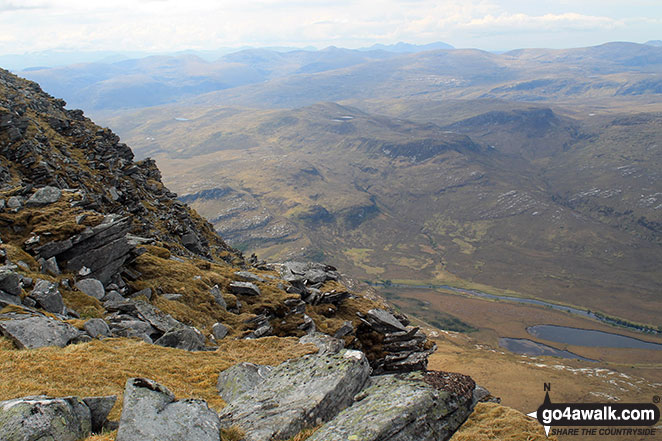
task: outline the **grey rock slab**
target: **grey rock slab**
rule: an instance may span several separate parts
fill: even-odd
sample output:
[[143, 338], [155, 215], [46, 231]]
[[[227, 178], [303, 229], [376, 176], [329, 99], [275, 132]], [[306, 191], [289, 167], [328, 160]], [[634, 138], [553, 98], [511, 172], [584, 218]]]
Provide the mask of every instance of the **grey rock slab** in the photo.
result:
[[375, 330], [382, 333], [391, 332], [406, 332], [407, 328], [390, 313], [387, 311], [379, 309], [372, 309], [367, 312], [366, 319]]
[[105, 294], [105, 289], [103, 285], [99, 280], [92, 278], [87, 278], [77, 282], [75, 285], [80, 291], [90, 296], [100, 300], [104, 298]]
[[263, 382], [271, 373], [274, 367], [254, 364], [252, 363], [242, 362], [231, 367], [220, 373], [217, 382], [217, 389], [221, 397], [228, 403], [232, 402], [241, 395], [253, 389]]
[[5, 336], [12, 340], [18, 348], [23, 349], [24, 348], [31, 349], [48, 346], [56, 346], [63, 347], [80, 335], [80, 332], [67, 323], [41, 315], [17, 314], [8, 319], [8, 315], [0, 315], [0, 334]]
[[151, 288], [145, 288], [134, 293], [129, 296], [131, 298], [137, 298], [143, 296], [149, 300], [152, 298], [153, 293]]
[[93, 433], [100, 433], [107, 421], [107, 418], [113, 407], [117, 399], [116, 394], [111, 396], [91, 397], [86, 397], [82, 399], [89, 409], [91, 416], [91, 429]]
[[85, 322], [83, 326], [84, 329], [90, 337], [95, 338], [103, 337], [107, 337], [111, 335], [110, 329], [107, 323], [102, 319], [98, 318], [94, 318]]
[[233, 274], [245, 280], [250, 281], [264, 282], [267, 281], [263, 278], [251, 272], [247, 271], [238, 271]]
[[31, 207], [35, 207], [42, 206], [50, 204], [57, 202], [61, 198], [62, 192], [59, 188], [54, 187], [50, 186], [46, 186], [37, 190], [26, 202], [26, 206]]
[[335, 418], [320, 428], [308, 441], [345, 441], [350, 440], [373, 441], [443, 441], [448, 440], [470, 414], [473, 408], [472, 399], [474, 382], [468, 377], [457, 374], [437, 373], [424, 373], [419, 371], [408, 374], [388, 375], [371, 378], [370, 386], [363, 390], [357, 397], [357, 402], [343, 411]]
[[21, 298], [17, 296], [15, 296], [8, 294], [3, 291], [0, 291], [0, 305], [9, 305], [7, 304], [20, 305], [21, 303]]
[[176, 320], [171, 316], [161, 311], [150, 304], [143, 301], [135, 301], [135, 309], [139, 318], [140, 318], [147, 322], [160, 331], [165, 333], [178, 326], [180, 322]]
[[318, 354], [330, 353], [332, 354], [337, 353], [344, 348], [344, 341], [319, 332], [314, 332], [304, 336], [299, 339], [299, 343], [304, 344], [310, 343], [314, 345], [319, 349]]
[[86, 404], [76, 397], [52, 398], [44, 396], [31, 396], [0, 402], [0, 440], [7, 441], [74, 441], [88, 437], [91, 432], [91, 416], [90, 411]]
[[62, 274], [59, 267], [56, 258], [52, 257], [46, 260], [40, 259], [42, 273], [49, 274], [55, 276]]
[[217, 414], [209, 408], [205, 401], [191, 399], [176, 401], [174, 395], [165, 387], [151, 380], [140, 378], [131, 378], [127, 380], [124, 393], [123, 408], [118, 431], [115, 441], [220, 441], [220, 424]]
[[304, 428], [318, 425], [330, 420], [339, 412], [352, 403], [354, 395], [361, 390], [371, 370], [368, 361], [362, 352], [351, 350], [344, 350], [339, 353], [320, 356], [312, 355], [287, 361], [276, 367], [264, 381], [253, 389], [241, 395], [225, 407], [220, 415], [222, 424], [226, 426], [236, 425], [246, 432], [246, 441], [265, 441], [273, 439], [286, 439], [295, 435]]
[[191, 351], [199, 351], [205, 349], [205, 343], [204, 336], [196, 329], [192, 327], [181, 324], [166, 333], [153, 343], [157, 345]]
[[46, 280], [38, 280], [35, 285], [29, 296], [36, 301], [40, 307], [49, 312], [57, 314], [62, 314], [65, 307], [62, 296], [59, 291], [56, 284], [53, 283]]
[[261, 294], [260, 290], [255, 284], [248, 282], [242, 282], [237, 281], [230, 283], [229, 287], [230, 291], [234, 294], [256, 296], [260, 296]]
[[213, 297], [215, 301], [223, 310], [227, 310], [227, 304], [223, 297], [218, 285], [215, 285], [215, 286], [211, 288], [210, 292]]
[[220, 340], [224, 338], [228, 333], [228, 331], [229, 331], [227, 327], [221, 323], [215, 323], [212, 327], [212, 334], [216, 340]]
[[20, 297], [21, 291], [20, 278], [18, 274], [7, 267], [3, 266], [4, 267], [0, 267], [0, 290], [12, 296]]

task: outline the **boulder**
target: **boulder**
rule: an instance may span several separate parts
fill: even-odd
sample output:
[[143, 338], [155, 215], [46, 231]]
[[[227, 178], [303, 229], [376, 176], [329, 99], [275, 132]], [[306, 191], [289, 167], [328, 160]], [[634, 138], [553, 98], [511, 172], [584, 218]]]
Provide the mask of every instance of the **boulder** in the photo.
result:
[[221, 421], [224, 426], [236, 425], [246, 433], [245, 440], [250, 441], [265, 441], [273, 439], [286, 439], [295, 435], [304, 428], [315, 426], [330, 420], [340, 411], [352, 403], [354, 395], [362, 388], [370, 372], [368, 360], [362, 352], [350, 350], [344, 350], [337, 354], [329, 354], [321, 356], [311, 355], [285, 362], [273, 369], [264, 381], [251, 390], [239, 396], [224, 408], [220, 415]]
[[103, 284], [99, 280], [92, 278], [87, 278], [77, 282], [75, 285], [80, 291], [90, 296], [100, 300], [105, 297], [105, 290]]
[[0, 291], [2, 291], [8, 295], [15, 297], [19, 297], [21, 294], [21, 288], [19, 275], [15, 272], [11, 270], [9, 266], [0, 266]]
[[313, 332], [300, 338], [298, 343], [305, 344], [313, 344], [319, 349], [318, 353], [319, 355], [327, 353], [334, 354], [338, 352], [344, 348], [344, 341], [319, 332]]
[[79, 336], [80, 332], [67, 323], [39, 314], [25, 313], [27, 314], [15, 313], [8, 313], [4, 314], [0, 314], [0, 334], [12, 340], [19, 349], [32, 349], [47, 346], [55, 346], [64, 347]]
[[29, 296], [30, 297], [35, 300], [38, 306], [49, 312], [57, 314], [63, 314], [65, 307], [62, 296], [54, 283], [44, 280], [38, 280], [35, 285]]
[[12, 210], [16, 210], [20, 209], [23, 205], [23, 200], [21, 197], [17, 196], [13, 196], [8, 199], [8, 200], [6, 204], [7, 208], [11, 209]]
[[91, 416], [90, 411], [86, 404], [76, 397], [52, 398], [44, 396], [31, 396], [0, 402], [0, 440], [9, 441], [42, 440], [74, 441], [88, 437], [91, 432]]
[[50, 186], [46, 186], [37, 190], [26, 202], [26, 206], [31, 207], [36, 207], [51, 204], [57, 202], [61, 198], [62, 192], [59, 188], [54, 187]]
[[252, 281], [263, 282], [267, 281], [265, 279], [251, 272], [247, 271], [238, 271], [233, 274], [247, 281]]
[[187, 350], [190, 351], [199, 351], [205, 349], [205, 343], [204, 336], [196, 329], [192, 327], [181, 324], [170, 330], [153, 343], [161, 346]]
[[130, 295], [129, 297], [132, 298], [144, 297], [149, 300], [151, 299], [153, 294], [151, 288], [147, 288], [140, 290]]
[[345, 441], [349, 440], [372, 441], [447, 441], [470, 414], [473, 408], [473, 392], [475, 384], [471, 378], [458, 374], [435, 372], [413, 372], [408, 374], [387, 375], [371, 378], [370, 385], [356, 397], [356, 402], [318, 430], [308, 441]]
[[98, 318], [94, 318], [85, 322], [83, 326], [84, 329], [90, 337], [95, 338], [104, 337], [108, 337], [112, 334], [108, 325], [103, 319]]
[[220, 425], [218, 415], [210, 409], [205, 401], [191, 399], [176, 401], [174, 395], [166, 388], [151, 380], [140, 378], [131, 378], [127, 380], [124, 393], [123, 408], [118, 431], [115, 441], [220, 441]]
[[252, 283], [248, 282], [240, 282], [237, 281], [230, 283], [229, 288], [233, 294], [255, 296], [260, 296], [261, 293], [258, 287]]
[[223, 310], [227, 310], [227, 305], [217, 284], [215, 286], [211, 288], [210, 292], [213, 297], [215, 301]]
[[97, 433], [101, 432], [107, 421], [107, 418], [117, 399], [116, 394], [111, 396], [93, 397], [87, 397], [83, 398], [83, 402], [86, 404], [90, 411], [91, 419], [91, 428], [92, 432]]
[[161, 311], [147, 302], [141, 301], [136, 301], [134, 304], [137, 317], [145, 321], [161, 332], [166, 333], [180, 324], [180, 322], [176, 320], [171, 316]]
[[252, 363], [242, 362], [231, 367], [220, 373], [217, 382], [217, 389], [221, 397], [228, 403], [232, 402], [241, 395], [253, 389], [263, 382], [275, 367], [254, 364]]
[[229, 331], [227, 327], [221, 323], [215, 323], [212, 327], [212, 334], [216, 340], [220, 340], [224, 338], [228, 333], [228, 331]]
[[43, 258], [39, 260], [40, 268], [42, 273], [47, 274], [54, 276], [60, 275], [61, 273], [60, 269], [55, 257], [52, 257], [48, 259], [43, 259]]

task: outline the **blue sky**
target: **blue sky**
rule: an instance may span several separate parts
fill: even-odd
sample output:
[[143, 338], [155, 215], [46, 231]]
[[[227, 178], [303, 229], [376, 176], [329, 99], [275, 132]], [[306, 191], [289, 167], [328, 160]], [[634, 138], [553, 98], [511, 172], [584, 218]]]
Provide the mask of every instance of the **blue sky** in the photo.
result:
[[52, 50], [88, 50], [143, 51], [152, 52], [249, 46], [327, 46], [358, 47], [381, 43], [388, 44], [403, 41], [422, 44], [441, 40], [457, 47], [475, 47], [488, 50], [504, 50], [525, 47], [544, 47], [559, 48], [595, 45], [609, 41], [627, 41], [642, 42], [662, 38], [662, 0], [541, 0], [435, 0], [321, 0], [242, 0], [189, 1], [169, 0], [0, 0], [0, 55]]

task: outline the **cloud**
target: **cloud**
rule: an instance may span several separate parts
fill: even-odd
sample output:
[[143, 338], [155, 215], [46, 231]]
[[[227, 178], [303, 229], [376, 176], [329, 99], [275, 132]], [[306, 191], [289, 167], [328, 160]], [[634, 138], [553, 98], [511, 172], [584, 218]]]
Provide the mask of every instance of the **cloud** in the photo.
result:
[[[171, 51], [185, 49], [211, 49], [219, 47], [251, 45], [258, 46], [318, 46], [339, 45], [349, 47], [403, 41], [422, 43], [445, 41], [460, 47], [471, 45], [488, 48], [514, 48], [522, 44], [517, 35], [547, 35], [551, 32], [567, 32], [569, 42], [578, 35], [591, 35], [592, 40], [629, 39], [639, 42], [660, 37], [653, 31], [656, 23], [621, 13], [631, 3], [648, 8], [646, 13], [637, 12], [637, 16], [655, 20], [662, 16], [661, 8], [646, 0], [602, 0], [543, 2], [523, 2], [519, 0], [381, 0], [377, 9], [373, 0], [222, 0], [106, 0], [102, 2], [87, 0], [0, 0], [0, 43], [0, 54], [58, 48], [108, 50]], [[549, 38], [540, 37], [539, 42], [527, 39], [528, 44], [547, 45]], [[493, 35], [505, 36], [496, 45]]]
[[510, 30], [515, 32], [520, 31], [529, 31], [533, 30], [544, 31], [567, 30], [569, 29], [587, 31], [588, 30], [607, 30], [624, 26], [624, 22], [609, 17], [584, 15], [576, 13], [548, 14], [537, 16], [532, 16], [519, 13], [517, 14], [505, 14], [497, 16], [489, 15], [479, 18], [473, 19], [466, 23], [460, 25], [460, 27], [471, 29]]
[[20, 1], [8, 0], [0, 0], [0, 13], [3, 12], [24, 10], [43, 9], [49, 7], [47, 4], [42, 1], [36, 1], [24, 0]]

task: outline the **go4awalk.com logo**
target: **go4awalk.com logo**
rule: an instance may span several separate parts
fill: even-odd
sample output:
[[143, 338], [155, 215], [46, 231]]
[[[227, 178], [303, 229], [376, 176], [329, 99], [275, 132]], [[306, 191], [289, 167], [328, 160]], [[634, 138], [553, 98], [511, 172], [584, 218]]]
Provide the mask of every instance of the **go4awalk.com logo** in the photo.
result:
[[544, 383], [544, 389], [546, 393], [544, 401], [537, 411], [528, 414], [528, 416], [535, 418], [544, 426], [547, 435], [607, 436], [656, 436], [656, 428], [652, 427], [660, 420], [660, 411], [656, 404], [650, 403], [552, 403], [549, 394], [551, 387], [550, 383]]

